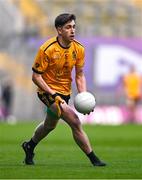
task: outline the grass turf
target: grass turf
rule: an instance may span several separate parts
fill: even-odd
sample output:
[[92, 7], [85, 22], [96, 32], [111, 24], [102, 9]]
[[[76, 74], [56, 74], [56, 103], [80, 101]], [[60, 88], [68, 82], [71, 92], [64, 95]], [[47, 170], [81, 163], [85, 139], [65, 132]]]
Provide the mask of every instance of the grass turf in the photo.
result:
[[108, 126], [100, 126], [96, 125], [92, 126], [88, 125], [83, 126], [84, 130], [88, 135], [90, 139], [92, 145], [98, 156], [108, 164], [106, 167], [93, 167], [90, 163], [85, 155], [80, 150], [73, 140], [70, 129], [68, 128], [66, 124], [58, 124], [57, 128], [46, 138], [38, 145], [35, 152], [36, 154], [35, 158], [36, 164], [35, 166], [25, 166], [22, 162], [24, 154], [20, 146], [23, 141], [30, 138], [37, 123], [29, 122], [31, 123], [19, 123], [15, 125], [9, 125], [5, 123], [0, 123], [0, 179], [138, 179], [142, 178], [142, 126], [134, 125]]

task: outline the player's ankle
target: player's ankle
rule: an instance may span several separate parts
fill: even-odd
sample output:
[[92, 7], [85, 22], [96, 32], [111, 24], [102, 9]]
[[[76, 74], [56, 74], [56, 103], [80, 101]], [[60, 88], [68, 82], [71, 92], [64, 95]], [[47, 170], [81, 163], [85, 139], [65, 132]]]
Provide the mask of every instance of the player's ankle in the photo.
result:
[[93, 164], [95, 162], [98, 161], [99, 161], [99, 159], [92, 150], [88, 155], [87, 153], [87, 156]]
[[27, 142], [30, 147], [30, 149], [33, 153], [35, 146], [36, 148], [37, 143], [35, 143], [32, 139], [31, 137], [30, 141]]

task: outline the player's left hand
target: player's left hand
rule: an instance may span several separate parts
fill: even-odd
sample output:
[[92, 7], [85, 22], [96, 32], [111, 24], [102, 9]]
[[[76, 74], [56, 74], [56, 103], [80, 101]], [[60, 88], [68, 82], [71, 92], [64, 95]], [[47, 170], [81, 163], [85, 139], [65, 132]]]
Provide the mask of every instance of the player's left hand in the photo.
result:
[[87, 115], [92, 114], [90, 113], [95, 111], [94, 110], [93, 110], [90, 112], [85, 114], [83, 115]]

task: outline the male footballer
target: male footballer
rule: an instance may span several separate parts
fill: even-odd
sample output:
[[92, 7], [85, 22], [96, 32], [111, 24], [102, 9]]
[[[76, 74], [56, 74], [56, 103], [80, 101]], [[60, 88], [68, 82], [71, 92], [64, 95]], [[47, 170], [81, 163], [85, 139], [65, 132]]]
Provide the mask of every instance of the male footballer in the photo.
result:
[[131, 65], [128, 73], [123, 76], [123, 87], [125, 91], [126, 104], [128, 109], [129, 115], [129, 119], [128, 119], [130, 123], [134, 123], [135, 121], [135, 113], [137, 106], [139, 103], [141, 99], [141, 92], [142, 94], [141, 90], [142, 84], [141, 75], [136, 71], [136, 67], [133, 65]]
[[75, 24], [76, 18], [74, 14], [65, 13], [60, 15], [56, 17], [55, 22], [55, 27], [57, 31], [57, 37], [54, 37], [48, 40], [40, 47], [35, 59], [32, 69], [33, 70], [32, 79], [38, 88], [37, 90], [37, 94], [39, 98], [47, 107], [47, 115], [44, 121], [38, 125], [32, 137], [28, 142], [24, 142], [22, 145], [25, 155], [24, 163], [28, 165], [34, 165], [34, 150], [40, 141], [44, 138], [53, 130], [54, 130], [60, 118], [62, 118], [70, 127], [72, 131], [73, 137], [75, 141], [80, 148], [86, 155], [94, 166], [105, 166], [106, 164], [99, 159], [95, 154], [91, 146], [88, 138], [82, 128], [81, 123], [77, 115], [73, 110], [68, 104], [70, 98], [71, 92], [71, 84], [72, 80], [71, 73], [73, 68], [75, 67], [75, 79], [78, 92], [83, 92], [87, 90], [85, 77], [83, 72], [84, 60], [84, 48], [79, 42], [75, 40]]

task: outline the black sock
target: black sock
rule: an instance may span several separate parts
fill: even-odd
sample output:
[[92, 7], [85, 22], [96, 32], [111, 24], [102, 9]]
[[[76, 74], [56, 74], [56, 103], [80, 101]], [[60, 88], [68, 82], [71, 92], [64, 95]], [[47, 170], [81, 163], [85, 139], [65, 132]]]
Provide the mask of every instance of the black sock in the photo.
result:
[[100, 161], [98, 157], [97, 157], [93, 151], [88, 154], [87, 155], [90, 160], [92, 163]]
[[32, 152], [33, 152], [35, 147], [36, 147], [37, 143], [35, 143], [32, 139], [31, 137], [31, 139], [28, 143], [28, 145], [29, 145]]

